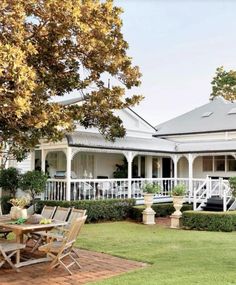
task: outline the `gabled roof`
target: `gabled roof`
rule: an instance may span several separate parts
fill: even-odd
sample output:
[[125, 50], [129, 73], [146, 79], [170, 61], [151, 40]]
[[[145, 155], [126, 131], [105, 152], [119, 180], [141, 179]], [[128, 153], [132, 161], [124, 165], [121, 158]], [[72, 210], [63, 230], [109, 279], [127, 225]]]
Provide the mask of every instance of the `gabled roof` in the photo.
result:
[[[134, 117], [139, 120], [141, 120], [144, 124], [150, 128], [155, 132], [156, 130], [154, 126], [153, 126], [142, 117], [138, 114], [132, 109], [128, 107], [126, 110], [128, 110], [132, 115]], [[80, 103], [84, 101], [84, 98], [80, 96], [81, 97], [76, 97], [71, 99], [60, 101], [58, 103], [64, 106], [76, 104]]]
[[157, 132], [155, 136], [162, 136], [164, 137], [173, 135], [205, 133], [227, 131], [236, 131], [236, 102], [231, 102], [227, 101], [221, 97], [216, 97], [215, 99], [206, 104], [201, 106], [175, 118], [156, 126]]

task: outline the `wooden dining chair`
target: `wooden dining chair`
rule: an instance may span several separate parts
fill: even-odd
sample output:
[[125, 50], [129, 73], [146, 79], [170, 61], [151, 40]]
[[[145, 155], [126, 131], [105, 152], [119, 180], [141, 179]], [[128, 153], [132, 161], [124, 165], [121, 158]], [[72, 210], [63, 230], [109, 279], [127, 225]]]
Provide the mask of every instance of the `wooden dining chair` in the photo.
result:
[[[66, 225], [55, 228], [48, 232], [41, 232], [41, 236], [42, 235], [46, 237], [48, 236], [48, 234], [52, 235], [55, 237], [57, 236], [59, 239], [62, 238], [66, 231], [69, 231], [70, 228], [72, 223], [78, 218], [81, 218], [85, 216], [87, 211], [88, 210], [78, 209], [72, 208], [68, 218], [67, 223]], [[77, 252], [75, 252], [77, 256], [78, 256]]]
[[[37, 241], [39, 240], [41, 236], [37, 233], [31, 233], [27, 235], [27, 239], [26, 241], [27, 247], [32, 247], [32, 252], [34, 252], [37, 248], [40, 245], [37, 245]], [[44, 218], [48, 219], [52, 219], [52, 217], [53, 217], [57, 207], [55, 205], [54, 207], [52, 206], [44, 205], [44, 206], [41, 212], [41, 216]], [[32, 242], [33, 242], [33, 246], [32, 246]]]
[[[87, 217], [88, 216], [83, 216], [85, 217], [78, 218], [74, 220], [69, 229], [69, 231], [66, 231], [64, 236], [63, 236], [59, 242], [58, 237], [53, 238], [53, 236], [49, 234], [50, 239], [51, 238], [50, 242], [46, 244], [39, 247], [39, 251], [45, 252], [48, 256], [52, 258], [52, 260], [50, 264], [48, 269], [51, 270], [56, 267], [62, 265], [72, 276], [72, 273], [70, 269], [69, 269], [72, 265], [76, 264], [80, 269], [81, 267], [78, 261], [73, 257], [72, 252], [73, 246], [76, 240]], [[71, 261], [73, 261], [68, 264], [67, 263], [68, 260], [63, 260], [67, 257]]]
[[[78, 218], [84, 217], [86, 214], [87, 210], [79, 209], [72, 208], [68, 221], [67, 220], [68, 224], [63, 228], [68, 229], [73, 222]], [[73, 246], [72, 251], [77, 257], [78, 259], [79, 257], [79, 255], [77, 250], [76, 250]]]
[[[0, 237], [3, 238], [7, 239], [8, 234], [12, 232], [11, 230], [1, 227], [0, 230]], [[3, 218], [9, 218], [9, 216], [7, 215], [3, 215], [2, 210], [1, 203], [0, 206], [0, 219]]]
[[[32, 253], [36, 251], [40, 245], [44, 244], [46, 242], [46, 238], [45, 236], [46, 232], [44, 231], [42, 232], [38, 232], [31, 234], [31, 238], [34, 242], [34, 245], [31, 251]], [[58, 206], [56, 210], [56, 211], [53, 216], [53, 220], [55, 220], [65, 222], [67, 219], [68, 215], [71, 210], [71, 208], [65, 208]]]
[[3, 241], [5, 242], [0, 242], [0, 268], [2, 267], [4, 263], [8, 263], [15, 271], [19, 272], [19, 270], [13, 263], [11, 259], [12, 256], [16, 255], [17, 252], [22, 249], [26, 247], [25, 246], [24, 244], [16, 243], [8, 241]]

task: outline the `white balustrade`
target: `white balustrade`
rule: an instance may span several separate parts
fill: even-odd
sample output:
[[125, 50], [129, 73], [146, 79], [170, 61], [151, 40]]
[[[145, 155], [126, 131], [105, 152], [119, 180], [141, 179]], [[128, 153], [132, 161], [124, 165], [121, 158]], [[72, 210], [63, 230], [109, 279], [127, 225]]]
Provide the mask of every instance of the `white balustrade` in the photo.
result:
[[[170, 199], [172, 190], [175, 184], [184, 184], [186, 187], [185, 201], [192, 203], [193, 201], [194, 210], [200, 210], [209, 197], [216, 195], [223, 198], [223, 206], [225, 211], [232, 197], [232, 193], [227, 180], [219, 179], [212, 179], [208, 177], [205, 179], [192, 179], [190, 180], [186, 178], [135, 178], [131, 179], [131, 197], [139, 200], [143, 200], [143, 191], [145, 183], [152, 183], [160, 185], [160, 192], [154, 196], [154, 200], [163, 199]], [[70, 196], [71, 200], [88, 200], [111, 199], [123, 199], [128, 198], [129, 193], [128, 188], [130, 184], [128, 179], [71, 179], [70, 188]], [[48, 179], [45, 192], [42, 198], [45, 200], [66, 200], [67, 196], [67, 186], [66, 179]]]
[[45, 191], [44, 196], [44, 200], [66, 200], [66, 180], [64, 179], [48, 179], [47, 182]]
[[[109, 199], [123, 199], [128, 198], [128, 194], [129, 180], [127, 179], [71, 179], [70, 186], [70, 194], [71, 200], [86, 200]], [[186, 185], [186, 199], [189, 203], [193, 201], [193, 191], [205, 180], [199, 179], [192, 179], [193, 190], [190, 193], [189, 188], [189, 179], [183, 178], [133, 178], [131, 181], [131, 198], [143, 199], [143, 188], [146, 183], [151, 183], [158, 184], [161, 190], [160, 193], [156, 194], [155, 198], [171, 198], [171, 192], [176, 182], [178, 184], [180, 183]], [[66, 200], [67, 184], [65, 179], [48, 179], [46, 188], [43, 199], [46, 200]]]

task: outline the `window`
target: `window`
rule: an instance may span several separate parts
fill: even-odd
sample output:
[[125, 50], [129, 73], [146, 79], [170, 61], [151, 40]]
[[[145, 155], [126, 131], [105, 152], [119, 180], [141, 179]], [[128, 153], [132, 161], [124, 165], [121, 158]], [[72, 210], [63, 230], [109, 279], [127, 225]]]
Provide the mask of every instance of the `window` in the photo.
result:
[[72, 161], [72, 169], [79, 178], [85, 178], [83, 179], [93, 178], [94, 176], [94, 156], [93, 154], [81, 153], [77, 153]]
[[225, 156], [216, 156], [215, 159], [215, 171], [225, 171]]
[[203, 159], [203, 171], [213, 171], [213, 157], [211, 156], [204, 156]]
[[152, 176], [153, 178], [157, 178], [158, 176], [158, 170], [160, 166], [159, 163], [159, 159], [157, 157], [153, 157], [152, 160]]
[[48, 163], [52, 166], [57, 169], [58, 167], [58, 152], [52, 152], [48, 153], [46, 158]]
[[228, 171], [236, 171], [236, 161], [234, 157], [232, 156], [227, 156], [227, 167]]

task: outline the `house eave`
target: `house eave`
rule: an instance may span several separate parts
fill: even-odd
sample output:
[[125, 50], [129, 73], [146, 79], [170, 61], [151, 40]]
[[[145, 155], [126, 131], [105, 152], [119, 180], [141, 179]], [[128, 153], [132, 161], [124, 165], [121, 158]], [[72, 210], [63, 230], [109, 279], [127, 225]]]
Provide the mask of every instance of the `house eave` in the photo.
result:
[[158, 134], [154, 134], [153, 137], [164, 137], [177, 136], [192, 135], [203, 134], [214, 133], [218, 133], [231, 132], [236, 131], [236, 129], [221, 129], [223, 130], [218, 130], [204, 131], [188, 132], [170, 133]]

